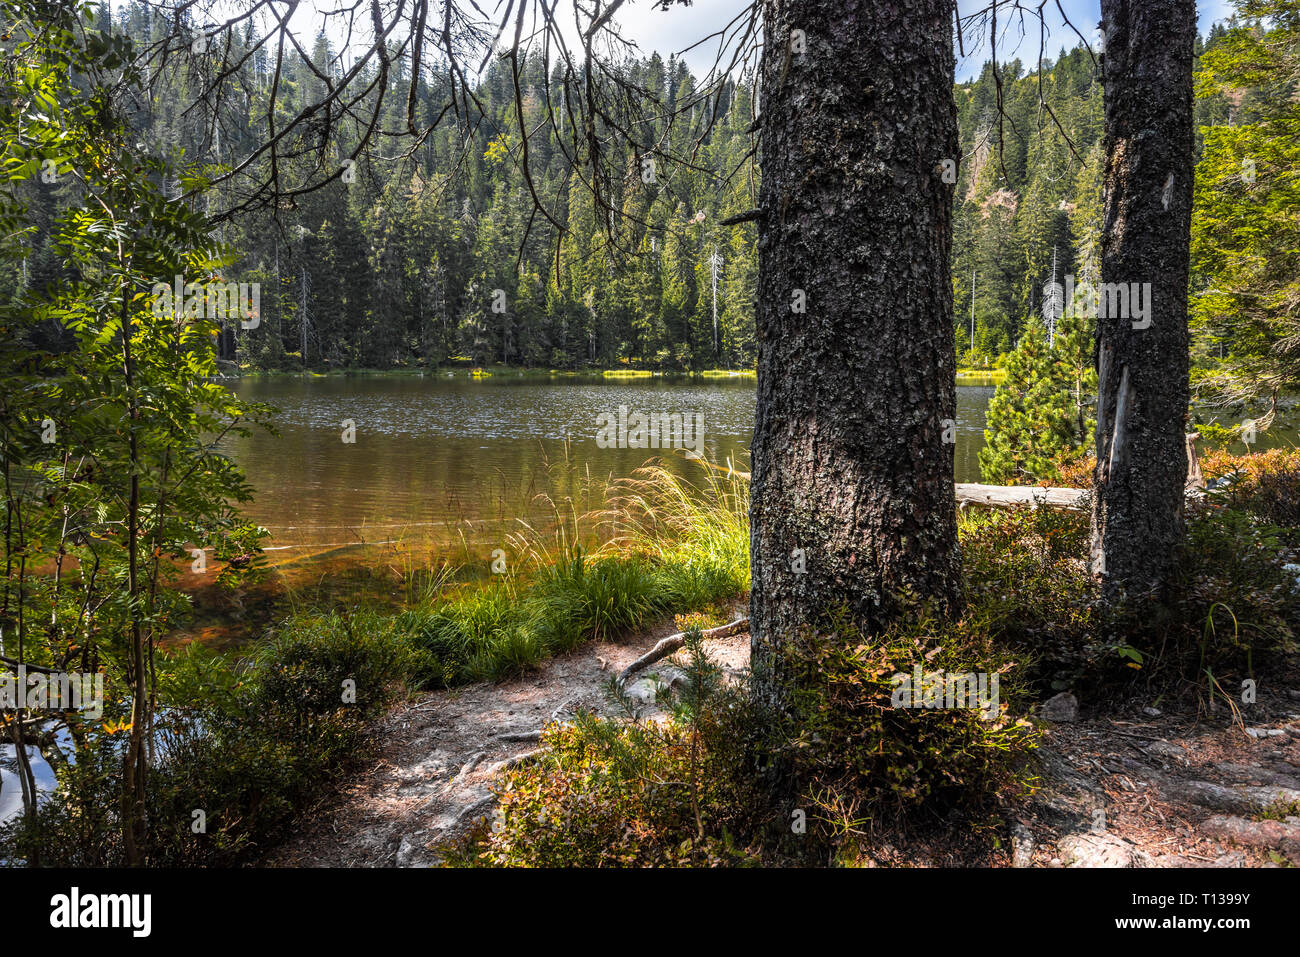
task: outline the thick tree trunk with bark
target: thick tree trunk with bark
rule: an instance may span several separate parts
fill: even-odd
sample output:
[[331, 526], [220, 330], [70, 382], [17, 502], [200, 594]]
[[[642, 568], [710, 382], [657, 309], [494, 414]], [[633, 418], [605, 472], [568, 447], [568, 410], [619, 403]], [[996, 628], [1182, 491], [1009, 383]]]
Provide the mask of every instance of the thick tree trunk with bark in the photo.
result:
[[1189, 399], [1188, 311], [1187, 306], [1193, 165], [1192, 61], [1196, 26], [1195, 0], [1103, 0], [1106, 191], [1101, 277], [1105, 293], [1100, 298], [1097, 363], [1099, 374], [1092, 560], [1110, 601], [1159, 592], [1171, 572], [1184, 531], [1183, 506], [1188, 463], [1184, 428]]
[[762, 128], [757, 322], [758, 387], [751, 495], [752, 645], [756, 700], [777, 707], [787, 697], [789, 640], [801, 627], [822, 625], [837, 607], [867, 633], [878, 631], [923, 600], [942, 613], [961, 600], [953, 486], [954, 340], [950, 273], [951, 207], [959, 151], [953, 98], [952, 5], [948, 0], [767, 0], [761, 83]]

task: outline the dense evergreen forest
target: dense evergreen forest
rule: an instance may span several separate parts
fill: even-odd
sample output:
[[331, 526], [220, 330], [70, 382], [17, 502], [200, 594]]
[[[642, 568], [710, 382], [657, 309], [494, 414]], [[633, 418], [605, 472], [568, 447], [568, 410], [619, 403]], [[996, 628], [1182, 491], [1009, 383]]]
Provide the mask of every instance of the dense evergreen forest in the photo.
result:
[[[303, 150], [303, 164], [337, 164], [343, 171], [327, 188], [222, 223], [217, 236], [243, 253], [225, 278], [260, 284], [261, 324], [248, 330], [227, 324], [220, 355], [247, 368], [267, 370], [432, 367], [454, 361], [562, 369], [631, 365], [668, 371], [754, 366], [755, 224], [723, 224], [752, 207], [757, 190], [753, 97], [750, 85], [732, 81], [705, 98], [684, 61], [655, 55], [618, 64], [620, 81], [662, 107], [643, 120], [667, 154], [693, 156], [693, 166], [661, 163], [605, 139], [607, 166], [627, 172], [598, 199], [569, 159], [547, 104], [564, 123], [562, 77], [544, 76], [536, 60], [521, 64], [523, 120], [529, 129], [530, 185], [519, 160], [519, 119], [510, 64], [494, 58], [476, 87], [476, 120], [467, 136], [459, 124], [444, 124], [417, 144], [391, 137], [353, 161]], [[1093, 54], [1081, 45], [1041, 64], [988, 63], [977, 80], [956, 85], [961, 147], [954, 226], [954, 287], [960, 364], [991, 367], [1017, 343], [1030, 316], [1040, 313], [1044, 286], [1074, 273], [1082, 281], [1097, 281], [1102, 205], [1102, 94]], [[346, 62], [323, 33], [314, 40], [315, 73], [300, 64], [273, 78], [266, 49], [249, 30], [229, 59], [240, 61], [242, 100], [229, 99], [207, 114], [194, 105], [197, 79], [179, 70], [135, 116], [144, 145], [169, 159], [198, 159], [219, 171], [239, 162], [261, 141], [268, 87], [276, 81], [282, 110], [294, 111], [321, 99], [326, 76], [338, 80]], [[45, 235], [28, 263], [5, 267], [0, 287], [9, 301], [59, 278], [64, 266]], [[170, 29], [149, 6], [133, 3], [100, 11], [99, 22], [143, 45]], [[406, 61], [397, 61], [387, 81], [393, 92], [384, 129], [405, 124]], [[1228, 120], [1226, 101], [1217, 94], [1198, 100], [1199, 121], [1207, 126]], [[55, 210], [63, 184], [33, 182], [34, 201]], [[420, 84], [417, 107], [431, 120], [445, 91]], [[531, 190], [565, 233], [535, 211]], [[204, 197], [205, 213], [224, 201], [216, 189]]]

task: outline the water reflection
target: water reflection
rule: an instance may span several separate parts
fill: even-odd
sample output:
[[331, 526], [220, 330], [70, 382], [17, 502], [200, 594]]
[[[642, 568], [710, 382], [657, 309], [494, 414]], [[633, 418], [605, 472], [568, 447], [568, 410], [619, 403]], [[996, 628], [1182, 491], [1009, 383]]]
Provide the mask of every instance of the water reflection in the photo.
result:
[[[755, 404], [754, 380], [594, 379], [533, 379], [498, 375], [483, 379], [432, 377], [356, 377], [247, 379], [236, 386], [241, 397], [278, 406], [278, 437], [262, 434], [228, 440], [226, 448], [245, 469], [258, 496], [245, 513], [271, 530], [275, 547], [393, 540], [447, 542], [466, 534], [494, 538], [502, 525], [521, 519], [542, 521], [551, 513], [543, 493], [583, 511], [601, 506], [601, 491], [607, 479], [628, 475], [657, 452], [643, 449], [601, 448], [596, 443], [597, 418], [624, 406], [637, 411], [702, 414], [705, 422], [705, 456], [713, 462], [734, 461], [747, 470]], [[978, 481], [978, 456], [991, 387], [959, 387], [956, 469], [958, 481]], [[676, 453], [663, 453], [675, 469], [697, 477], [702, 470]], [[344, 420], [355, 422], [355, 444], [343, 442]]]

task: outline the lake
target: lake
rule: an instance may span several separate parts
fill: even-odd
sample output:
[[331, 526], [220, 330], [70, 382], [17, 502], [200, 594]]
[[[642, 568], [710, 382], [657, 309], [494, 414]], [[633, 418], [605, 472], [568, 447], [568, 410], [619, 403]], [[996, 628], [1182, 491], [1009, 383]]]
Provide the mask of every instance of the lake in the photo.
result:
[[[529, 377], [506, 373], [476, 379], [462, 372], [455, 375], [248, 378], [234, 386], [240, 397], [277, 406], [278, 437], [263, 433], [227, 441], [224, 448], [245, 470], [257, 494], [244, 513], [273, 533], [268, 544], [274, 565], [309, 561], [356, 545], [400, 542], [438, 550], [495, 545], [520, 519], [542, 523], [554, 515], [547, 501], [571, 502], [578, 513], [601, 507], [604, 482], [627, 475], [658, 454], [684, 475], [699, 480], [705, 469], [676, 452], [600, 446], [597, 419], [625, 407], [632, 413], [685, 413], [703, 418], [702, 452], [709, 461], [748, 470], [756, 399], [753, 377], [698, 379], [679, 378]], [[956, 480], [977, 482], [986, 410], [992, 387], [958, 387]], [[354, 434], [345, 437], [344, 420], [354, 423]]]

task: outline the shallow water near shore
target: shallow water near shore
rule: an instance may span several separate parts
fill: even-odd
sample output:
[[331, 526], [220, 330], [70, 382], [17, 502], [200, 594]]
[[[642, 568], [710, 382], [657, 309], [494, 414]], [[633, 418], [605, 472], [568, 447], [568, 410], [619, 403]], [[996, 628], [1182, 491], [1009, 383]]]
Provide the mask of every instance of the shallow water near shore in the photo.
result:
[[[234, 386], [240, 397], [277, 406], [278, 437], [261, 433], [227, 442], [225, 449], [244, 469], [257, 493], [244, 512], [272, 532], [269, 547], [323, 549], [398, 540], [436, 549], [468, 542], [486, 545], [499, 540], [503, 525], [544, 521], [553, 511], [548, 502], [571, 500], [580, 511], [602, 506], [596, 494], [610, 478], [626, 476], [656, 455], [690, 479], [702, 479], [702, 468], [675, 449], [602, 448], [597, 441], [599, 416], [620, 410], [699, 415], [704, 421], [703, 456], [711, 462], [747, 470], [756, 399], [753, 378], [694, 379], [586, 377], [539, 380], [506, 373], [483, 378], [431, 374], [423, 378], [378, 376], [245, 379]], [[958, 387], [956, 480], [978, 481], [978, 460], [991, 386]], [[355, 424], [355, 442], [345, 442], [345, 419]]]

